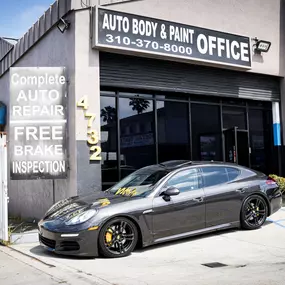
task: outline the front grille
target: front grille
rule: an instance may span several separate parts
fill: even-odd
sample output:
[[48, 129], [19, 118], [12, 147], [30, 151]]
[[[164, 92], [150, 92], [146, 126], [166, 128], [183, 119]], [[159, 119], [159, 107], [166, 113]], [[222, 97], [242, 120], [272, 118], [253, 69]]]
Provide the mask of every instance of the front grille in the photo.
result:
[[55, 249], [56, 241], [46, 238], [40, 235], [39, 234], [39, 239], [41, 243], [42, 243], [46, 246], [52, 249]]
[[76, 251], [80, 249], [80, 248], [79, 244], [75, 241], [64, 241], [60, 243], [60, 249], [58, 250], [69, 251]]

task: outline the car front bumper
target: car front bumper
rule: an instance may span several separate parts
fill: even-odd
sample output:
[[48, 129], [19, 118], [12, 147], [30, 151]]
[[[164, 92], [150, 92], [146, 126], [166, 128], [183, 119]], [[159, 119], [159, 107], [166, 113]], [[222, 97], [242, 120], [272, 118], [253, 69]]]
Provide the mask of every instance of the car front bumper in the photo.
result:
[[98, 248], [98, 241], [99, 229], [95, 230], [87, 231], [89, 230], [82, 231], [75, 233], [62, 233], [52, 232], [44, 228], [43, 226], [39, 225], [39, 241], [42, 246], [49, 251], [57, 254], [74, 256], [97, 257], [99, 255]]

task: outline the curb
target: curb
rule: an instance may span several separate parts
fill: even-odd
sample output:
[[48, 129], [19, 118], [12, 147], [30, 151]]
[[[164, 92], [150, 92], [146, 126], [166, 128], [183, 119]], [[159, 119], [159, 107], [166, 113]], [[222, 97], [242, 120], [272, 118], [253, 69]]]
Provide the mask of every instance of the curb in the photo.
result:
[[[60, 284], [62, 283], [72, 285], [88, 285], [92, 284], [97, 285], [113, 285], [113, 283], [101, 278], [87, 272], [77, 270], [75, 267], [71, 267], [65, 264], [55, 261], [48, 263], [39, 258], [35, 257], [34, 254], [30, 254], [18, 249], [14, 248], [14, 246], [0, 246], [0, 251], [40, 271], [50, 276], [56, 280]], [[15, 246], [20, 246], [19, 244]]]
[[25, 256], [32, 259], [33, 260], [37, 261], [49, 267], [49, 268], [53, 268], [57, 266], [50, 264], [49, 264], [33, 256], [16, 249], [11, 246], [7, 246], [8, 249], [9, 247], [9, 249]]

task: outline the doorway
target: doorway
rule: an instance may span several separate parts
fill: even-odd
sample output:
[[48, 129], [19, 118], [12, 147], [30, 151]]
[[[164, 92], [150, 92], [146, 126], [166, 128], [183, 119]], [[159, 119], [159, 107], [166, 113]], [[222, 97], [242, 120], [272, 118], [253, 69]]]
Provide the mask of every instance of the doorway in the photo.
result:
[[224, 147], [224, 160], [227, 162], [236, 163], [243, 166], [250, 167], [250, 154], [249, 139], [249, 135], [247, 130], [239, 130], [238, 127], [232, 127], [234, 128], [230, 128], [223, 131]]

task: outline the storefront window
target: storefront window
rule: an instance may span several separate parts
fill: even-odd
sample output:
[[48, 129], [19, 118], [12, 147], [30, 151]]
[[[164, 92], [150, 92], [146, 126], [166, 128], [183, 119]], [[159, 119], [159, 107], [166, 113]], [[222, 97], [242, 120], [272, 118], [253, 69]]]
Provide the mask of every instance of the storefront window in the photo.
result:
[[102, 159], [102, 166], [101, 164], [102, 171], [102, 179], [103, 187], [105, 183], [106, 186], [111, 185], [118, 181], [118, 169], [117, 146], [117, 119], [116, 98], [112, 97], [108, 97], [100, 96], [100, 104], [101, 112], [100, 110], [101, 132], [101, 137]]
[[157, 113], [158, 123], [157, 127], [158, 131], [158, 157], [159, 163], [164, 162], [170, 160], [183, 159], [190, 159], [190, 147], [189, 124], [189, 118], [188, 103], [173, 102], [163, 101], [157, 101]]
[[131, 97], [140, 98], [144, 99], [142, 98], [152, 99], [153, 97], [153, 95], [152, 94], [138, 93], [124, 92], [120, 92], [119, 95], [121, 97]]
[[[160, 163], [171, 160], [220, 161], [235, 162], [269, 174], [271, 172], [278, 172], [278, 154], [273, 145], [272, 112], [267, 103], [261, 102], [254, 103], [238, 99], [211, 98], [207, 96], [189, 95], [183, 94], [157, 95], [137, 93], [105, 92], [101, 94], [101, 135], [102, 157], [102, 175], [103, 189], [106, 189], [136, 170], [148, 165]], [[234, 158], [234, 150], [237, 150]]]
[[191, 98], [191, 102], [198, 102], [219, 104], [221, 100], [220, 97], [200, 95], [192, 95]]
[[223, 160], [222, 149], [222, 141], [220, 111], [220, 107], [213, 105], [197, 104], [193, 103], [191, 106], [191, 112], [192, 134], [192, 148], [193, 160], [198, 160], [207, 161], [214, 160], [219, 161]]
[[245, 130], [247, 129], [246, 116], [246, 108], [230, 107], [223, 106], [222, 110], [223, 116], [223, 128], [226, 129], [237, 127], [240, 129]]
[[223, 98], [222, 100], [222, 104], [225, 105], [241, 106], [246, 106], [246, 101], [238, 98]]
[[121, 179], [139, 168], [156, 163], [155, 146], [155, 131], [153, 101], [138, 96], [131, 98], [119, 98], [120, 138], [120, 174]]
[[259, 110], [249, 109], [249, 130], [251, 150], [251, 166], [252, 168], [268, 174], [274, 167], [274, 155], [272, 147], [273, 146], [272, 139], [272, 126], [271, 111], [263, 110]]
[[172, 94], [168, 95], [156, 95], [156, 99], [159, 100], [168, 100], [183, 101], [187, 101], [188, 103], [189, 97], [185, 94], [180, 94], [178, 95]]

